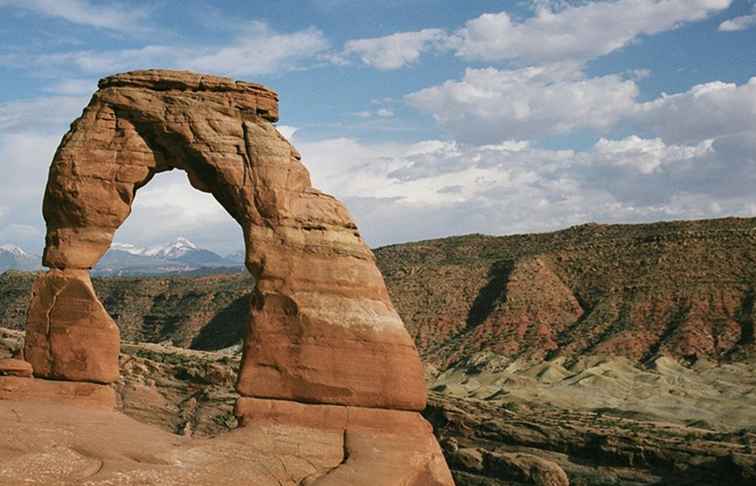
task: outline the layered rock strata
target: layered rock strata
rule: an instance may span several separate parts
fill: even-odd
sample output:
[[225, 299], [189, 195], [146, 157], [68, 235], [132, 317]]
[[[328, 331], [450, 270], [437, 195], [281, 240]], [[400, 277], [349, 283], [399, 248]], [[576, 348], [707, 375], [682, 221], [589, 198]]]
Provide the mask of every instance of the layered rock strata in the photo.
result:
[[[94, 266], [109, 247], [114, 233], [129, 214], [136, 192], [157, 173], [174, 169], [185, 170], [193, 187], [211, 193], [243, 228], [247, 250], [246, 265], [257, 281], [244, 361], [237, 386], [241, 395], [312, 402], [421, 411], [425, 404], [421, 364], [413, 343], [391, 303], [373, 257], [344, 206], [334, 198], [315, 189], [297, 151], [276, 131], [277, 94], [259, 85], [176, 71], [139, 71], [102, 79], [92, 100], [64, 138], [53, 160], [44, 201], [44, 214], [48, 227], [43, 264], [63, 272], [84, 271]], [[113, 380], [75, 362], [76, 368], [51, 353], [51, 364], [37, 367], [40, 358], [32, 357], [37, 375], [89, 381]], [[49, 305], [41, 298], [30, 306], [30, 335], [35, 349], [56, 347], [38, 340], [37, 314]], [[93, 347], [82, 361], [114, 362], [115, 350], [109, 348], [110, 357], [92, 357]], [[54, 285], [45, 283], [49, 275], [37, 283], [42, 292]]]
[[[153, 70], [127, 73], [104, 78], [82, 115], [64, 137], [51, 166], [43, 207], [47, 233], [43, 263], [52, 270], [37, 279], [28, 313], [25, 355], [36, 376], [78, 382], [70, 385], [99, 387], [118, 379], [118, 330], [94, 293], [88, 272], [109, 248], [115, 232], [128, 216], [137, 191], [161, 171], [184, 169], [193, 188], [212, 194], [242, 227], [246, 246], [246, 265], [255, 280], [248, 331], [236, 388], [243, 397], [236, 410], [245, 428], [269, 432], [281, 425], [285, 428], [284, 440], [339, 438], [340, 462], [297, 480], [296, 484], [449, 485], [453, 482], [428, 423], [418, 413], [426, 404], [423, 370], [415, 346], [391, 302], [380, 271], [343, 204], [313, 187], [299, 154], [272, 124], [278, 119], [277, 94], [259, 85], [186, 72]], [[21, 399], [35, 394], [32, 387], [16, 392]]]

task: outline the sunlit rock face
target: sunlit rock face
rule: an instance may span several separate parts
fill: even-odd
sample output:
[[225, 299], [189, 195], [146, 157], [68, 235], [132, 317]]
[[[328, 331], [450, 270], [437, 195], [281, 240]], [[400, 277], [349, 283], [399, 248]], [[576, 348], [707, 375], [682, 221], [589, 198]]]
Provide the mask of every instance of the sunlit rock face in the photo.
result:
[[[284, 448], [267, 447], [269, 458], [254, 456], [267, 473], [285, 457], [283, 480], [253, 473], [244, 480], [257, 478], [260, 484], [290, 484], [453, 485], [453, 481], [429, 424], [418, 413], [427, 404], [422, 366], [416, 349], [392, 303], [373, 256], [343, 204], [313, 187], [299, 154], [272, 124], [279, 118], [277, 94], [259, 85], [186, 72], [150, 70], [115, 75], [101, 80], [97, 92], [61, 142], [51, 166], [43, 207], [47, 230], [44, 264], [51, 269], [37, 278], [28, 313], [24, 354], [37, 378], [0, 378], [0, 400], [61, 401], [85, 393], [96, 397], [89, 402], [109, 407], [108, 384], [118, 380], [119, 331], [96, 296], [88, 273], [110, 247], [114, 233], [128, 216], [137, 193], [156, 173], [176, 169], [185, 171], [193, 188], [212, 194], [242, 227], [246, 246], [246, 266], [255, 278], [249, 322], [237, 388], [241, 397], [236, 412], [250, 438], [242, 449], [258, 454], [254, 441], [269, 435]], [[317, 443], [329, 444], [329, 448], [301, 452]], [[81, 435], [86, 442], [105, 429]]]
[[[44, 264], [64, 273], [92, 268], [110, 246], [113, 234], [129, 215], [136, 192], [158, 172], [181, 168], [195, 188], [211, 193], [243, 228], [247, 250], [246, 264], [257, 280], [243, 366], [237, 388], [242, 395], [345, 405], [420, 410], [426, 405], [421, 366], [413, 343], [391, 303], [382, 278], [349, 213], [340, 202], [314, 188], [298, 153], [272, 124], [278, 119], [277, 94], [259, 85], [177, 71], [139, 71], [105, 78], [83, 113], [63, 139], [53, 161], [44, 202], [44, 213], [48, 227]], [[66, 365], [53, 356], [51, 364], [57, 375], [39, 366], [38, 375], [108, 382], [116, 377], [67, 372]], [[96, 307], [97, 300], [84, 302], [77, 296], [79, 305]]]

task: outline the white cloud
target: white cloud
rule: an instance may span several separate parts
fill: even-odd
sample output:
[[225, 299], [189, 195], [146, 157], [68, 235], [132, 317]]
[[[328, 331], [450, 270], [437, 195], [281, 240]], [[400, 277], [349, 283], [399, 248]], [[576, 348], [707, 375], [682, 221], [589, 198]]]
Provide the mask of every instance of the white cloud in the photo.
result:
[[726, 134], [756, 129], [756, 77], [741, 85], [716, 81], [694, 86], [684, 93], [666, 94], [647, 102], [637, 101], [639, 89], [635, 82], [620, 75], [610, 75], [588, 78], [578, 66], [570, 64], [559, 64], [510, 70], [487, 69], [468, 69], [460, 81], [449, 81], [409, 94], [405, 98], [410, 105], [419, 110], [430, 113], [455, 139], [475, 143], [493, 143], [511, 138], [538, 138], [587, 128], [601, 132], [624, 124], [645, 135], [662, 138], [666, 143], [694, 143]]
[[755, 13], [750, 15], [739, 16], [722, 22], [717, 30], [725, 32], [733, 32], [746, 30], [752, 27], [756, 26], [756, 7], [755, 9]]
[[359, 57], [364, 63], [381, 70], [397, 69], [417, 62], [421, 54], [439, 47], [439, 43], [445, 39], [446, 35], [444, 31], [439, 29], [425, 29], [417, 32], [402, 32], [382, 37], [351, 40], [346, 43], [342, 52], [338, 57], [339, 59], [354, 56]]
[[97, 89], [97, 79], [64, 79], [54, 83], [46, 88], [46, 91], [54, 94], [71, 96], [80, 95], [84, 95], [94, 93]]
[[717, 81], [694, 86], [686, 92], [670, 95], [664, 94], [655, 100], [637, 105], [626, 116], [628, 121], [640, 130], [658, 135], [667, 142], [680, 143], [693, 143], [725, 134], [756, 130], [756, 76], [740, 86], [733, 83], [726, 83]]
[[140, 48], [102, 51], [92, 50], [36, 55], [6, 54], [0, 57], [0, 64], [27, 68], [31, 67], [45, 74], [58, 75], [63, 72], [69, 75], [100, 75], [155, 66], [166, 68], [188, 69], [232, 76], [252, 76], [282, 72], [298, 69], [314, 60], [330, 46], [321, 31], [312, 28], [290, 33], [279, 33], [262, 22], [251, 22], [228, 44], [215, 46], [165, 45], [150, 45]]
[[686, 22], [702, 20], [711, 14], [728, 8], [732, 0], [619, 0], [589, 2], [556, 10], [548, 3], [538, 2], [534, 16], [520, 22], [516, 21], [506, 12], [486, 14], [469, 21], [453, 37], [450, 42], [457, 55], [466, 59], [488, 61], [519, 60], [530, 62], [553, 62], [567, 59], [581, 61], [604, 55], [626, 46], [640, 35], [650, 35], [676, 28]]
[[705, 141], [696, 146], [669, 146], [664, 143], [661, 138], [644, 139], [634, 135], [620, 140], [609, 140], [602, 138], [595, 144], [592, 158], [595, 162], [611, 166], [632, 168], [642, 174], [647, 175], [656, 172], [665, 164], [672, 164], [678, 161], [703, 156], [711, 149], [711, 141]]
[[0, 103], [0, 130], [7, 133], [12, 132], [26, 132], [30, 130], [47, 132], [56, 131], [60, 137], [67, 126], [82, 113], [83, 107], [87, 104], [88, 98], [79, 96], [49, 96], [4, 103]]
[[422, 111], [432, 113], [438, 122], [457, 138], [471, 142], [488, 143], [511, 138], [529, 138], [570, 131], [581, 128], [604, 129], [611, 126], [634, 106], [638, 88], [634, 81], [615, 75], [586, 78], [578, 66], [570, 64], [553, 64], [512, 70], [498, 70], [494, 68], [476, 69], [467, 68], [461, 81], [450, 81], [409, 94], [406, 98], [410, 105]]
[[582, 62], [605, 55], [628, 45], [643, 35], [650, 35], [675, 29], [685, 23], [702, 20], [729, 7], [733, 0], [616, 0], [581, 2], [575, 5], [559, 1], [533, 1], [534, 14], [522, 20], [514, 19], [508, 12], [486, 13], [465, 23], [463, 27], [450, 34], [440, 29], [426, 29], [414, 32], [403, 32], [382, 37], [347, 41], [341, 54], [333, 59], [339, 61], [356, 55], [366, 64], [382, 70], [397, 69], [415, 63], [423, 53], [431, 51], [451, 51], [467, 61], [500, 62], [509, 61], [534, 64], [561, 62]]
[[669, 145], [656, 138], [645, 139], [635, 135], [616, 140], [602, 139], [586, 151], [541, 149], [523, 141], [508, 141], [497, 145], [477, 146], [448, 141], [432, 140], [411, 144], [368, 144], [345, 138], [298, 143], [306, 164], [311, 169], [316, 186], [343, 199], [355, 216], [364, 236], [373, 245], [473, 232], [506, 233], [551, 230], [589, 221], [612, 222], [633, 222], [752, 214], [756, 201], [752, 188], [756, 182], [756, 132], [734, 136], [726, 136], [692, 145]]
[[278, 33], [262, 22], [254, 22], [230, 46], [203, 51], [194, 50], [194, 55], [187, 57], [183, 54], [178, 62], [185, 66], [199, 71], [225, 73], [239, 76], [265, 74], [296, 68], [303, 61], [310, 60], [327, 49], [329, 45], [322, 32], [313, 28], [291, 33]]
[[61, 18], [72, 23], [123, 32], [144, 31], [144, 23], [148, 18], [149, 10], [129, 4], [125, 5], [104, 5], [85, 0], [0, 0], [0, 8], [9, 7], [27, 10], [47, 16]]

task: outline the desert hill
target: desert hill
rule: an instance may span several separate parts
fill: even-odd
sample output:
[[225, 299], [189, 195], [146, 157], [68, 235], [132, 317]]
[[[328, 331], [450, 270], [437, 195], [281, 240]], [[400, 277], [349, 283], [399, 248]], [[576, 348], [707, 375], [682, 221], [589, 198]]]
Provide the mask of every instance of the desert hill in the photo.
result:
[[756, 219], [726, 219], [631, 225], [584, 225], [550, 233], [498, 237], [472, 235], [383, 247], [375, 251], [394, 301], [426, 360], [443, 367], [483, 350], [532, 361], [562, 356], [572, 361], [581, 356], [600, 354], [626, 357], [637, 363], [649, 362], [661, 354], [691, 360], [702, 358], [717, 361], [741, 359], [753, 350], [753, 295], [756, 282]]
[[[688, 360], [739, 361], [754, 352], [753, 299], [756, 281], [756, 219], [728, 219], [631, 225], [583, 225], [551, 233], [496, 237], [471, 235], [388, 246], [374, 250], [393, 300], [426, 361], [442, 369], [485, 351], [532, 363], [563, 356], [569, 363], [584, 355], [608, 355], [626, 357], [636, 363], [650, 363], [661, 354]], [[204, 350], [220, 349], [238, 342], [242, 335], [252, 282], [244, 273], [195, 277], [177, 276], [94, 278], [97, 294], [119, 324], [124, 340], [143, 342], [171, 341], [174, 345]], [[5, 327], [22, 329], [33, 274], [8, 271], [0, 277], [0, 321]]]

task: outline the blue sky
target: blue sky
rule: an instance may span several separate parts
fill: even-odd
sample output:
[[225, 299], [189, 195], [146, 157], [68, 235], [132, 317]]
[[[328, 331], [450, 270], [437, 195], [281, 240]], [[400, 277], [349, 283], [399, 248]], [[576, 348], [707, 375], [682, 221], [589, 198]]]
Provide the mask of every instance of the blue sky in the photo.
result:
[[[501, 234], [550, 230], [587, 222], [635, 222], [756, 214], [756, 4], [751, 0], [599, 0], [469, 1], [411, 0], [185, 1], [0, 0], [0, 158], [7, 176], [0, 185], [0, 243], [14, 243], [38, 252], [45, 234], [40, 207], [47, 169], [59, 140], [87, 102], [99, 78], [115, 72], [154, 67], [189, 69], [263, 83], [280, 92], [281, 130], [300, 150], [317, 186], [345, 201], [371, 246], [471, 232]], [[192, 190], [178, 171], [159, 176], [138, 194], [133, 213], [115, 239], [145, 246], [184, 236], [222, 253], [239, 249], [242, 240], [235, 224], [210, 197]]]

